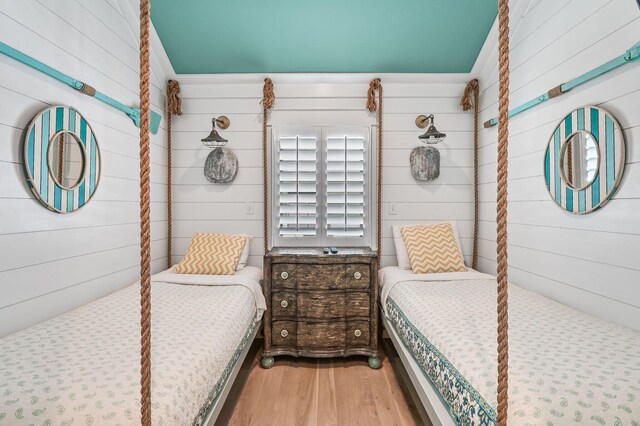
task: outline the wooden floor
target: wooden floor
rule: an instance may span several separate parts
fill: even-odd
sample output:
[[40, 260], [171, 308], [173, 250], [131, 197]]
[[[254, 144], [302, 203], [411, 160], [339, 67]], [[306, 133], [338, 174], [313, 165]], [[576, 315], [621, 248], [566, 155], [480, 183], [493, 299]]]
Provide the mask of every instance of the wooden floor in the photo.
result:
[[[259, 366], [260, 343], [256, 343], [249, 354], [215, 426], [229, 425], [238, 426], [258, 425], [263, 426], [323, 426], [328, 425], [351, 426], [361, 425], [365, 426], [420, 425], [427, 424], [429, 420], [422, 420], [424, 414], [419, 412], [408, 391], [398, 380], [388, 356], [383, 361], [383, 367], [379, 370], [372, 370], [368, 366], [366, 357], [321, 360], [277, 357], [274, 367], [268, 371]], [[394, 351], [387, 348], [387, 353]]]

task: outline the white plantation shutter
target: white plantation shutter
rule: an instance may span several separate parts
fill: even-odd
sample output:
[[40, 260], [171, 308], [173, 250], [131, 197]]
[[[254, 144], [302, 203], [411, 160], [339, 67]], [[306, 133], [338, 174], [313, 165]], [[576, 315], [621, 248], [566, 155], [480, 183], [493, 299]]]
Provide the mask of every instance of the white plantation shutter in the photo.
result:
[[317, 165], [318, 141], [316, 137], [308, 136], [280, 136], [278, 140], [277, 165], [278, 174], [277, 179], [278, 231], [279, 237], [311, 237], [316, 236], [319, 222], [317, 213], [318, 201], [318, 176]]
[[347, 238], [364, 236], [365, 220], [365, 137], [352, 137], [348, 136], [338, 137], [333, 136], [326, 139], [326, 228], [328, 237]]
[[271, 189], [270, 194], [271, 240], [272, 246], [351, 246], [372, 246], [372, 207], [370, 201], [375, 191], [375, 162], [372, 158], [376, 151], [370, 139], [371, 131], [370, 127], [274, 127], [271, 136]]

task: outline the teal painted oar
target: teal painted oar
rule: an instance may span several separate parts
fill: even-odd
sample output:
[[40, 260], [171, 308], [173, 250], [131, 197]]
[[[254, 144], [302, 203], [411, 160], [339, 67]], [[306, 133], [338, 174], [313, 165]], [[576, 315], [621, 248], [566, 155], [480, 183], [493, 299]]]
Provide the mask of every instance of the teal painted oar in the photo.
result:
[[[533, 107], [545, 102], [550, 99], [557, 97], [575, 88], [624, 65], [632, 62], [640, 58], [640, 41], [622, 55], [582, 75], [570, 81], [560, 85], [550, 90], [546, 93], [523, 104], [509, 111], [509, 117], [515, 116]], [[498, 124], [498, 118], [493, 118], [484, 123], [484, 128], [489, 128]]]
[[[63, 83], [89, 96], [91, 96], [121, 111], [131, 118], [136, 126], [140, 128], [140, 109], [129, 107], [104, 94], [97, 91], [91, 86], [85, 83], [75, 79], [11, 47], [4, 43], [0, 42], [0, 52], [18, 61], [46, 74]], [[151, 133], [157, 134], [161, 120], [161, 116], [157, 113], [151, 111], [150, 127]]]

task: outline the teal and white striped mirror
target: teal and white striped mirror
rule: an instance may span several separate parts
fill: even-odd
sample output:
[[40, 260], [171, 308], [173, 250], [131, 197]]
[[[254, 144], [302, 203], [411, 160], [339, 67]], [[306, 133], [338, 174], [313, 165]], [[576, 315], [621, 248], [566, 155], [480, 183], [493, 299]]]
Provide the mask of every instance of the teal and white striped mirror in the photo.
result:
[[603, 206], [614, 194], [623, 176], [626, 158], [624, 135], [618, 122], [610, 113], [600, 107], [586, 106], [575, 110], [563, 118], [555, 129], [549, 141], [544, 160], [544, 175], [548, 191], [554, 201], [566, 211], [577, 214], [589, 213]]
[[24, 165], [28, 183], [36, 198], [49, 209], [58, 213], [67, 213], [72, 212], [87, 204], [94, 194], [98, 186], [101, 171], [100, 152], [95, 135], [91, 127], [81, 114], [71, 107], [61, 106], [52, 106], [36, 115], [27, 129], [24, 142]]

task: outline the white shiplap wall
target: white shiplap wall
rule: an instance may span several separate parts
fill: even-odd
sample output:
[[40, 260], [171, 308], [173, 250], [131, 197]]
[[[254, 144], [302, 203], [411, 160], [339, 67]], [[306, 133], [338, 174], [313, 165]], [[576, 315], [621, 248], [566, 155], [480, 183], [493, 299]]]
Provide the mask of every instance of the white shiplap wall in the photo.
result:
[[[509, 275], [510, 281], [551, 297], [563, 303], [633, 328], [640, 329], [640, 215], [640, 150], [637, 146], [640, 142], [640, 62], [624, 67], [510, 120], [509, 173]], [[635, 0], [532, 0], [522, 19], [516, 25], [511, 42], [511, 107], [516, 106], [621, 54], [640, 40], [640, 12]], [[602, 106], [614, 114], [624, 129], [628, 147], [626, 174], [614, 199], [601, 210], [584, 216], [571, 215], [558, 208], [547, 194], [542, 167], [543, 155], [549, 136], [559, 120], [572, 109], [589, 104]], [[480, 173], [481, 187], [480, 266], [483, 271], [495, 272], [495, 243], [496, 153], [497, 127], [481, 131]], [[482, 122], [497, 114], [497, 57], [495, 52], [480, 75], [481, 88]]]
[[[138, 128], [125, 115], [5, 56], [0, 56], [0, 337], [57, 315], [134, 282], [139, 274]], [[28, 0], [20, 1], [2, 0], [0, 4], [0, 39], [11, 46], [95, 87], [104, 93], [128, 105], [136, 105], [138, 97], [138, 24], [132, 16], [132, 6], [125, 2], [101, 0]], [[74, 213], [61, 215], [50, 212], [36, 201], [25, 183], [21, 151], [22, 132], [36, 113], [50, 105], [72, 105], [86, 117], [96, 133], [102, 154], [102, 174], [99, 187], [94, 197], [85, 207]], [[162, 122], [159, 134], [152, 137], [152, 266], [155, 271], [166, 266], [166, 121]], [[152, 95], [153, 109], [164, 114], [166, 70], [159, 66], [159, 60], [155, 57]]]
[[[262, 96], [262, 78], [237, 76], [180, 76], [184, 116], [174, 117], [173, 181], [174, 187], [174, 224], [174, 263], [183, 255], [194, 232], [213, 232], [246, 233], [257, 237], [252, 247], [250, 264], [261, 265], [262, 246], [262, 118], [260, 101]], [[395, 264], [395, 255], [390, 226], [395, 223], [413, 223], [440, 220], [459, 220], [465, 255], [470, 259], [472, 240], [472, 115], [461, 110], [459, 104], [467, 79], [467, 75], [407, 77], [397, 76], [382, 76], [384, 90], [383, 245], [383, 265]], [[375, 125], [375, 116], [365, 111], [366, 95], [370, 76], [273, 75], [276, 98], [275, 109], [270, 113], [269, 126], [326, 125], [346, 126]], [[207, 182], [203, 174], [203, 164], [209, 152], [199, 141], [210, 132], [211, 116], [227, 115], [231, 121], [230, 128], [220, 133], [230, 141], [228, 147], [236, 153], [240, 167], [236, 181], [230, 185], [214, 185]], [[441, 177], [432, 183], [419, 183], [412, 178], [409, 168], [409, 156], [412, 149], [421, 144], [416, 137], [424, 131], [416, 127], [414, 121], [417, 115], [434, 112], [438, 129], [449, 134], [444, 143], [437, 146], [441, 153]], [[247, 214], [247, 203], [252, 204], [254, 214]], [[397, 214], [390, 214], [393, 205]]]

